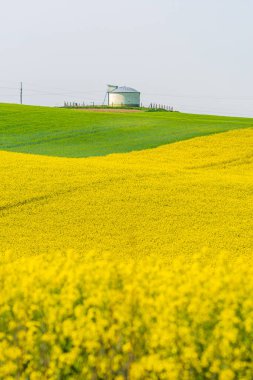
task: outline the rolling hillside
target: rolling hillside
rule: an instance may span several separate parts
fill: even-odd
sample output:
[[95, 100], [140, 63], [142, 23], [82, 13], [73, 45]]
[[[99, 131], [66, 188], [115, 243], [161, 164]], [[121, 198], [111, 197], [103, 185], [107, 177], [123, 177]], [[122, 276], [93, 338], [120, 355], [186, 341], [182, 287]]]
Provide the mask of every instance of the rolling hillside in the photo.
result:
[[151, 148], [199, 136], [223, 132], [236, 129], [249, 127], [253, 125], [253, 119], [223, 117], [162, 112], [158, 113], [140, 112], [132, 113], [90, 112], [78, 110], [57, 109], [41, 107], [0, 104], [0, 150], [28, 153], [53, 156], [74, 157], [102, 156], [112, 153], [121, 153]]
[[39, 156], [8, 152], [0, 152], [1, 192], [0, 210], [1, 222], [1, 251], [11, 250], [15, 254], [31, 254], [46, 253], [57, 250], [70, 249], [80, 252], [89, 250], [108, 251], [119, 254], [140, 254], [159, 253], [168, 255], [197, 252], [206, 246], [212, 247], [213, 252], [224, 249], [234, 252], [251, 252], [253, 224], [252, 223], [253, 129], [244, 129], [206, 137], [201, 137], [144, 151], [81, 159], [75, 159]]

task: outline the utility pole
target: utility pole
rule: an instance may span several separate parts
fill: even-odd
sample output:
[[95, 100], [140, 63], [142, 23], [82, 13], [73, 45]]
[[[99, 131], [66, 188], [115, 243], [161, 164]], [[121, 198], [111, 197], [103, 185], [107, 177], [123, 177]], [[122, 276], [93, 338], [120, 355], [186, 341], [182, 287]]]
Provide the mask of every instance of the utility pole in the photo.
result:
[[23, 86], [21, 81], [20, 90], [20, 104], [23, 104]]

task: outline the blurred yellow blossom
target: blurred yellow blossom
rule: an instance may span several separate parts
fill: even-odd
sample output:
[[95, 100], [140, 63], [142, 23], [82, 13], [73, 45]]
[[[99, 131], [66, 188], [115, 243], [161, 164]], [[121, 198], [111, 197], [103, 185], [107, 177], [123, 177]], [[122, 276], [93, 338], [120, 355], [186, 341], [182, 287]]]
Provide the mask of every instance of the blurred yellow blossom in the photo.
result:
[[153, 379], [207, 379], [232, 380], [238, 378], [253, 380], [252, 349], [253, 324], [249, 322], [253, 309], [250, 299], [253, 289], [253, 257], [224, 254], [216, 258], [210, 251], [190, 257], [183, 255], [173, 258], [167, 258], [157, 254], [135, 259], [130, 257], [119, 258], [113, 254], [66, 255], [59, 253], [24, 258], [0, 265], [0, 297], [3, 306], [0, 310], [0, 378], [39, 379], [77, 378], [94, 379], [128, 379], [132, 380]]

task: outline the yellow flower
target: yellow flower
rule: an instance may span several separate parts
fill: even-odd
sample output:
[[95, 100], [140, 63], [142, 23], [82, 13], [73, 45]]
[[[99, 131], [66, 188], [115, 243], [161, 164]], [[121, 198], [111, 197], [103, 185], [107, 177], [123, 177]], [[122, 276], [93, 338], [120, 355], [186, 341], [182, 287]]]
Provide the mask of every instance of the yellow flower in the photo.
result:
[[233, 380], [235, 377], [235, 375], [233, 371], [229, 369], [225, 369], [227, 370], [224, 370], [220, 373], [219, 378], [219, 380]]

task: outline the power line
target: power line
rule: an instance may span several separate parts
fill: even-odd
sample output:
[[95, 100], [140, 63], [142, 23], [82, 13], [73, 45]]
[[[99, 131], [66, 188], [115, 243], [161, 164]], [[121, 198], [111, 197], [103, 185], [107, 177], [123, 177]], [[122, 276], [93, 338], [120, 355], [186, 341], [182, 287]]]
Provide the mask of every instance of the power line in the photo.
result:
[[0, 89], [10, 89], [17, 90], [17, 87], [10, 87], [0, 86]]
[[[38, 85], [30, 83], [26, 83], [26, 89], [39, 94], [50, 95], [56, 95], [71, 96], [80, 95], [104, 94], [104, 91], [91, 89], [86, 91], [80, 90], [58, 88], [54, 88], [40, 89]], [[198, 95], [192, 94], [187, 94], [165, 93], [152, 93], [146, 92], [148, 93], [142, 93], [142, 96], [153, 96], [166, 97], [175, 98], [198, 99], [203, 99], [207, 98], [219, 100], [236, 100], [234, 101], [240, 100], [244, 101], [245, 100], [253, 100], [253, 96], [237, 96], [233, 97], [229, 96], [228, 97], [224, 96], [219, 96], [203, 94]], [[5, 89], [10, 89], [16, 90], [16, 87], [0, 86], [0, 88]], [[8, 82], [0, 80], [0, 82]]]

